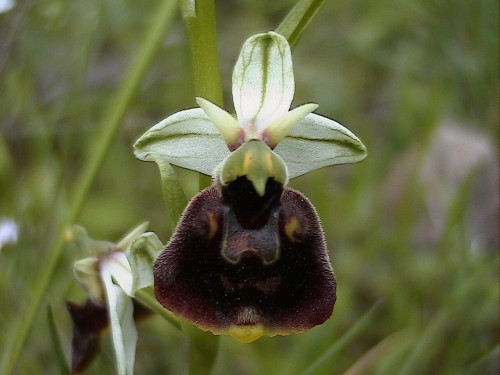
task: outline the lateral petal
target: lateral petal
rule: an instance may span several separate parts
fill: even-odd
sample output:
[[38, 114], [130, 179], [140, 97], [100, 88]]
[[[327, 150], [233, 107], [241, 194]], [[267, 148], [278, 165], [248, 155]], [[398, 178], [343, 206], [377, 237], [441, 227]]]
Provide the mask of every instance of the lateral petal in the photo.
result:
[[284, 115], [266, 126], [262, 134], [262, 139], [268, 144], [271, 149], [274, 149], [279, 142], [286, 136], [295, 125], [318, 107], [317, 104], [310, 103], [299, 106], [288, 112]]
[[244, 140], [245, 134], [244, 130], [240, 123], [227, 112], [216, 105], [205, 99], [201, 98], [196, 98], [197, 102], [219, 131], [224, 139], [229, 149], [232, 151], [239, 147]]

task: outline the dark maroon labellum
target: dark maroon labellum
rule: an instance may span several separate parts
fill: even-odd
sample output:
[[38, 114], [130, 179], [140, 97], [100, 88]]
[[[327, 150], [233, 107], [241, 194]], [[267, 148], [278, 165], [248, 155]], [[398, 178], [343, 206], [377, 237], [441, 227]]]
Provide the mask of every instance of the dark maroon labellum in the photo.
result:
[[331, 315], [336, 298], [336, 284], [320, 222], [315, 210], [307, 198], [297, 191], [285, 187], [272, 179], [268, 179], [264, 196], [260, 197], [246, 177], [240, 177], [226, 186], [215, 185], [204, 190], [194, 197], [186, 209], [171, 240], [156, 260], [154, 267], [155, 291], [158, 301], [169, 310], [204, 329], [217, 333], [224, 333], [235, 327], [262, 326], [268, 335], [283, 334], [302, 331], [324, 322]]

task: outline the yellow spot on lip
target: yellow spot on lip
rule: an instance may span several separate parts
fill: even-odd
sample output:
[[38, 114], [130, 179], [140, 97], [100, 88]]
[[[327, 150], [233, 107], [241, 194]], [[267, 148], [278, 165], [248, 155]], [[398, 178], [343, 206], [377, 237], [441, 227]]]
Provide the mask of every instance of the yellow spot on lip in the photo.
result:
[[294, 216], [289, 219], [289, 220], [285, 225], [285, 233], [288, 239], [293, 242], [297, 242], [299, 240], [298, 239], [295, 235], [300, 232], [300, 225], [296, 217]]
[[263, 325], [254, 325], [242, 326], [234, 325], [228, 329], [227, 333], [239, 341], [245, 343], [250, 343], [262, 337], [265, 333], [265, 329]]
[[210, 212], [208, 213], [209, 223], [209, 230], [208, 239], [211, 240], [215, 235], [217, 231], [218, 227], [218, 225], [214, 215], [212, 212]]

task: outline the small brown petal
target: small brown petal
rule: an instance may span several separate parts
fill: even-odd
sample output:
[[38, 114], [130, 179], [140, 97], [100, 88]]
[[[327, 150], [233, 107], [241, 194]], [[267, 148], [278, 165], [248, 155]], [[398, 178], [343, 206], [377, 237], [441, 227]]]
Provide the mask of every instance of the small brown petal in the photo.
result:
[[98, 353], [100, 343], [99, 340], [99, 333], [108, 326], [108, 316], [106, 307], [104, 305], [97, 303], [90, 299], [87, 299], [84, 304], [79, 304], [74, 302], [68, 301], [66, 305], [73, 322], [72, 351], [72, 358], [71, 365], [73, 373], [78, 373], [85, 370]]
[[[88, 298], [83, 304], [67, 301], [66, 305], [71, 317], [73, 324], [72, 347], [72, 359], [71, 361], [72, 373], [80, 373], [86, 369], [99, 352], [100, 342], [100, 332], [107, 328], [109, 324], [108, 311], [105, 305]], [[141, 321], [152, 314], [151, 310], [133, 300], [134, 310], [133, 316], [135, 322]]]

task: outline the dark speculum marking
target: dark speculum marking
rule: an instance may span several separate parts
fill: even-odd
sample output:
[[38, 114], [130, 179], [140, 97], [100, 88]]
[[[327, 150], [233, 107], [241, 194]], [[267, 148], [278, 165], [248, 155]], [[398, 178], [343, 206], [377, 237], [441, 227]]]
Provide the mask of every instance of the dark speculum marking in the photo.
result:
[[223, 215], [224, 227], [222, 238], [221, 255], [230, 263], [234, 265], [239, 264], [243, 259], [258, 258], [263, 265], [268, 265], [278, 260], [280, 252], [279, 227], [279, 201], [282, 189], [280, 185], [272, 180], [268, 180], [264, 196], [258, 196], [250, 182], [245, 177], [240, 177], [223, 189], [224, 207]]
[[171, 240], [156, 260], [154, 270], [156, 295], [161, 304], [173, 312], [205, 329], [220, 333], [232, 326], [263, 325], [267, 332], [282, 334], [301, 331], [322, 323], [331, 315], [335, 301], [336, 282], [330, 265], [322, 228], [314, 208], [301, 193], [284, 187], [271, 179], [267, 181], [265, 196], [259, 197], [252, 185], [244, 176], [224, 187], [214, 186], [204, 190], [194, 197], [186, 209]]

